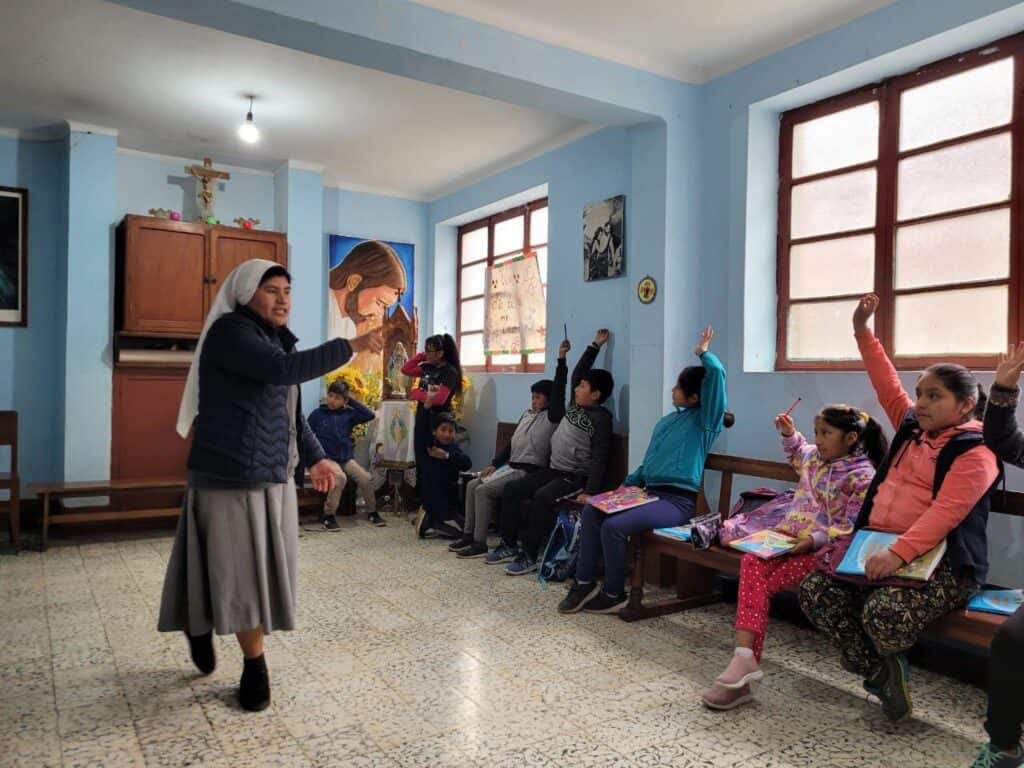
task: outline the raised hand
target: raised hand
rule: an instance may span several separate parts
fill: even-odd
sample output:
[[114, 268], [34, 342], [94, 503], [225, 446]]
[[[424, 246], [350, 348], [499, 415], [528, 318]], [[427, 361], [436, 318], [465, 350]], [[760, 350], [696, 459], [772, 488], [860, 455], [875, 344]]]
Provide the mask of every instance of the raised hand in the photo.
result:
[[564, 360], [571, 349], [571, 345], [570, 341], [566, 339], [561, 342], [558, 349], [558, 358]]
[[695, 349], [695, 353], [698, 357], [707, 351], [714, 336], [714, 332], [711, 325], [707, 325], [702, 332], [698, 343]]
[[780, 413], [774, 418], [774, 425], [777, 431], [784, 437], [789, 437], [793, 435], [795, 431], [795, 425], [792, 419], [788, 414]]
[[1006, 354], [1000, 354], [994, 380], [995, 384], [1010, 389], [1017, 387], [1024, 365], [1024, 341], [1020, 341], [1016, 346], [1011, 346]]
[[599, 347], [603, 346], [608, 340], [610, 336], [609, 330], [605, 328], [601, 328], [596, 331], [593, 343], [594, 344]]
[[879, 304], [879, 298], [876, 294], [872, 293], [864, 296], [860, 299], [853, 315], [853, 325], [855, 330], [859, 330], [867, 327], [867, 323], [876, 311]]

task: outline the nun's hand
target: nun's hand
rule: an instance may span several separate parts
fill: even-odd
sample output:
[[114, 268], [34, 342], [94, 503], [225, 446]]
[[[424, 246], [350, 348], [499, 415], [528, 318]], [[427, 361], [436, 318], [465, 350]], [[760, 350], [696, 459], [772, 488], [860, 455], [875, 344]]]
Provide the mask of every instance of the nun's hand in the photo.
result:
[[318, 492], [327, 493], [334, 489], [336, 485], [336, 478], [344, 472], [337, 463], [329, 459], [322, 459], [310, 468], [310, 476], [313, 486]]
[[377, 353], [382, 351], [384, 342], [382, 330], [378, 328], [367, 332], [349, 340], [350, 345], [355, 353], [366, 352]]

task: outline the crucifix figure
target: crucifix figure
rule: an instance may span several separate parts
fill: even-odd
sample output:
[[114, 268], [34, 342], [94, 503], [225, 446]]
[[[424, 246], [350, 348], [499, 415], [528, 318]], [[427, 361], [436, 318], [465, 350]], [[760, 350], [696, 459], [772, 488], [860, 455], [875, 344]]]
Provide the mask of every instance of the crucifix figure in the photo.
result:
[[208, 217], [213, 215], [213, 202], [215, 193], [212, 185], [215, 180], [220, 179], [226, 180], [230, 179], [230, 173], [214, 169], [210, 158], [203, 158], [203, 166], [197, 165], [186, 166], [185, 171], [199, 180], [201, 189], [196, 193], [200, 206], [200, 219], [204, 220]]

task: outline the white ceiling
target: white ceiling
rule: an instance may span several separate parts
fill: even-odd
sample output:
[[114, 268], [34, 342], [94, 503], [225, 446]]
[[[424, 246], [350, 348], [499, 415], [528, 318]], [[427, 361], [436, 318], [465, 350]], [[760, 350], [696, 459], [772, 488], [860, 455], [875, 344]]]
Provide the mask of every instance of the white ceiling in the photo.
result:
[[742, 67], [761, 58], [888, 5], [893, 0], [632, 0], [449, 0], [411, 0], [421, 4], [528, 37], [687, 82], [700, 83]]
[[[546, 149], [566, 142], [596, 127], [582, 122], [290, 50], [94, 0], [3, 0], [0, 4], [0, 127], [28, 131], [63, 119], [117, 129], [121, 147], [180, 157], [211, 156], [217, 162], [271, 171], [288, 158], [324, 165], [327, 184], [430, 200]], [[258, 146], [240, 143], [235, 133], [249, 105], [245, 93], [257, 94], [253, 117], [263, 136]]]

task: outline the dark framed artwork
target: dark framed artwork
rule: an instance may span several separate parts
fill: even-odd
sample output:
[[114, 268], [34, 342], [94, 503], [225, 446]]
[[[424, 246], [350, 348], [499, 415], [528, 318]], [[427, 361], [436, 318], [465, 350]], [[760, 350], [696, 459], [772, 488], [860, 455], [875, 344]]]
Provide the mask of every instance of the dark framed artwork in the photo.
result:
[[27, 325], [27, 257], [28, 189], [0, 187], [0, 326], [18, 326], [23, 327]]
[[621, 195], [587, 205], [583, 212], [584, 280], [589, 281], [618, 277], [625, 274], [625, 195]]

